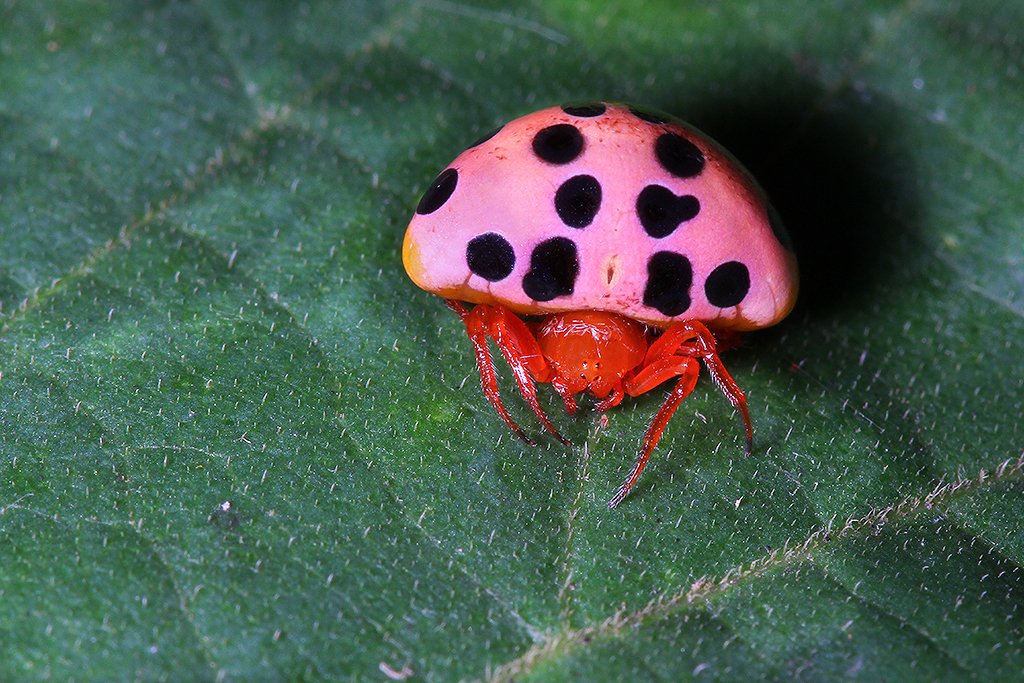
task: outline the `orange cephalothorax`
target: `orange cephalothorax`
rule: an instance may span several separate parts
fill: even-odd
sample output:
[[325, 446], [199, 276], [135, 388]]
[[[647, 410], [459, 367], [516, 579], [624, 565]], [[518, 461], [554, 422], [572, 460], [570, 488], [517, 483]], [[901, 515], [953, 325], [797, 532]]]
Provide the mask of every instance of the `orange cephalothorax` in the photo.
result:
[[578, 311], [548, 315], [536, 330], [537, 341], [544, 357], [570, 393], [575, 394], [588, 391], [597, 398], [605, 399], [614, 391], [623, 392], [622, 383], [643, 361], [648, 349], [646, 325], [617, 314], [594, 311]]

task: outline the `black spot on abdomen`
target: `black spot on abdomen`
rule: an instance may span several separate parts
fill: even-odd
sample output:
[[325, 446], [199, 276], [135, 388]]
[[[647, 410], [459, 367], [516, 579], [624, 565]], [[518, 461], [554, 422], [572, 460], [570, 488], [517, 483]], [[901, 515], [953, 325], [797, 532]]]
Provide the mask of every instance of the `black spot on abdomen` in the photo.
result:
[[675, 133], [665, 133], [658, 138], [655, 145], [655, 150], [658, 161], [668, 172], [678, 177], [687, 178], [699, 175], [703, 170], [705, 163], [704, 155], [696, 145], [680, 135]]
[[667, 122], [666, 118], [652, 112], [632, 106], [627, 107], [632, 115], [644, 121], [655, 124], [663, 124]]
[[585, 117], [590, 118], [599, 116], [605, 114], [606, 108], [605, 103], [596, 103], [574, 104], [562, 105], [562, 110], [567, 114], [578, 117]]
[[689, 291], [692, 283], [692, 268], [688, 259], [681, 254], [669, 251], [661, 251], [652, 255], [647, 264], [648, 277], [644, 293], [643, 303], [647, 306], [654, 308], [663, 314], [671, 317], [680, 315], [690, 307], [691, 299]]
[[581, 228], [588, 226], [594, 219], [601, 205], [602, 189], [596, 178], [590, 175], [576, 175], [563, 182], [556, 192], [554, 202], [556, 210], [561, 220], [570, 227]]
[[468, 266], [471, 272], [491, 282], [499, 281], [507, 277], [512, 271], [516, 261], [513, 246], [503, 237], [495, 233], [488, 233], [478, 236], [469, 241], [466, 248], [466, 258]]
[[559, 296], [566, 296], [573, 293], [579, 267], [577, 247], [573, 241], [563, 237], [555, 237], [539, 243], [532, 251], [530, 267], [523, 280], [523, 289], [527, 296], [536, 301], [549, 301]]
[[682, 222], [692, 220], [700, 211], [699, 199], [691, 195], [676, 196], [671, 190], [659, 185], [648, 185], [638, 195], [636, 205], [637, 215], [647, 234], [655, 238], [663, 238], [674, 232]]
[[728, 261], [715, 268], [708, 277], [705, 283], [705, 293], [709, 302], [713, 305], [720, 308], [728, 308], [738, 305], [746, 296], [750, 287], [749, 270], [745, 265], [737, 261]]
[[535, 154], [544, 161], [554, 164], [565, 164], [574, 160], [581, 152], [583, 148], [583, 136], [576, 127], [570, 124], [556, 124], [542, 129], [535, 135], [532, 145]]
[[480, 145], [494, 137], [498, 133], [502, 130], [503, 126], [499, 126], [488, 133], [482, 136], [472, 143], [467, 149], [471, 149]]
[[416, 209], [416, 213], [423, 215], [432, 213], [440, 208], [451, 196], [457, 186], [458, 178], [458, 172], [453, 168], [448, 168], [439, 175], [423, 195]]

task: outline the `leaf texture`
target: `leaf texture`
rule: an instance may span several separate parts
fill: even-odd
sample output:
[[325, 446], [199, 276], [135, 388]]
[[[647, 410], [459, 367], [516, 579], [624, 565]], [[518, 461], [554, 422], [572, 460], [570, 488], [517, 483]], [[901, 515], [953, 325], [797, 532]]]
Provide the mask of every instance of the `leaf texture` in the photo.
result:
[[[0, 13], [0, 679], [654, 680], [717, 679], [1006, 680], [1024, 671], [1024, 496], [1024, 364], [1023, 42], [1021, 9], [995, 2], [797, 3], [398, 2], [8, 3]], [[680, 410], [633, 495], [616, 511], [603, 505], [623, 478], [661, 398], [657, 391], [615, 409], [604, 426], [589, 411], [570, 419], [547, 389], [541, 400], [576, 448], [545, 438], [532, 450], [509, 435], [481, 395], [470, 347], [454, 315], [407, 280], [399, 257], [403, 229], [428, 182], [466, 145], [502, 122], [550, 104], [591, 99], [635, 102], [680, 115], [718, 139], [759, 177], [790, 228], [802, 267], [803, 293], [795, 313], [779, 327], [750, 336], [724, 360], [751, 400], [757, 450], [747, 459], [735, 414], [706, 377]], [[508, 399], [516, 418], [536, 431], [505, 374]]]

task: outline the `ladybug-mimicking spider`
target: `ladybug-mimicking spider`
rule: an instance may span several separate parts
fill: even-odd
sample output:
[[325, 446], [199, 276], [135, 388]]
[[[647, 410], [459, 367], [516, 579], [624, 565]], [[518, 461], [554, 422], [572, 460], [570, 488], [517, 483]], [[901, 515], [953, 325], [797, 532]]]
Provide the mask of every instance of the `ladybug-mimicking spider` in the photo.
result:
[[487, 340], [492, 338], [510, 366], [519, 391], [547, 432], [569, 446], [538, 404], [535, 382], [550, 382], [571, 415], [577, 411], [576, 394], [586, 391], [599, 399], [595, 409], [604, 411], [675, 378], [679, 379], [645, 433], [634, 468], [608, 504], [617, 507], [635, 483], [678, 405], [694, 388], [702, 360], [714, 381], [743, 417], [748, 455], [752, 449], [752, 426], [744, 394], [719, 359], [719, 349], [732, 344], [737, 333], [771, 326], [786, 316], [794, 305], [798, 282], [796, 260], [762, 190], [740, 164], [710, 138], [685, 123], [662, 114], [619, 104], [592, 103], [544, 109], [508, 123], [464, 151], [438, 176], [421, 199], [404, 238], [403, 259], [408, 276], [422, 289], [442, 296], [462, 320], [473, 345], [485, 395], [506, 425], [527, 444], [534, 444], [503, 407]]

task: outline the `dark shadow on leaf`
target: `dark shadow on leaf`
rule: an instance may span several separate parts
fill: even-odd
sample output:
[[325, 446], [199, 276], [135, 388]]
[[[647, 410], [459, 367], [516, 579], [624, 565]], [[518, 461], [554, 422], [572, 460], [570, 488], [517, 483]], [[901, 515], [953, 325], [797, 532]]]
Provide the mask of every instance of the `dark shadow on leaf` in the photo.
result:
[[884, 292], [895, 254], [914, 224], [917, 203], [911, 179], [901, 177], [901, 143], [895, 132], [896, 112], [849, 88], [827, 93], [815, 82], [785, 74], [767, 79], [757, 88], [731, 94], [697, 111], [669, 104], [665, 107], [703, 129], [743, 162], [766, 190], [792, 238], [800, 266], [801, 290], [796, 313], [815, 318], [848, 306], [867, 306], [876, 292]]
[[[898, 132], [904, 125], [896, 108], [845, 85], [826, 92], [817, 82], [776, 66], [765, 67], [766, 75], [751, 89], [723, 86], [719, 99], [703, 102], [699, 110], [669, 101], [655, 104], [703, 129], [743, 162], [767, 192], [792, 238], [800, 267], [801, 289], [795, 312], [777, 328], [747, 337], [731, 358], [758, 356], [757, 347], [776, 344], [805, 324], [821, 324], [826, 320], [864, 318], [884, 304], [888, 292], [899, 286], [900, 267], [920, 242], [913, 237], [918, 224], [919, 201], [914, 182], [905, 172], [910, 157]], [[903, 399], [894, 406], [876, 405], [855, 408], [872, 396], [866, 393], [851, 402], [853, 414], [884, 443], [905, 453], [897, 468], [905, 473], [898, 478], [910, 491], [926, 477], [929, 446], [918, 435], [912, 421], [892, 416], [914, 414], [915, 407]], [[810, 393], [832, 389], [833, 378], [810, 368], [792, 388]], [[827, 339], [828, 333], [796, 333], [804, 341], [784, 343], [794, 371], [799, 369], [800, 347]]]

